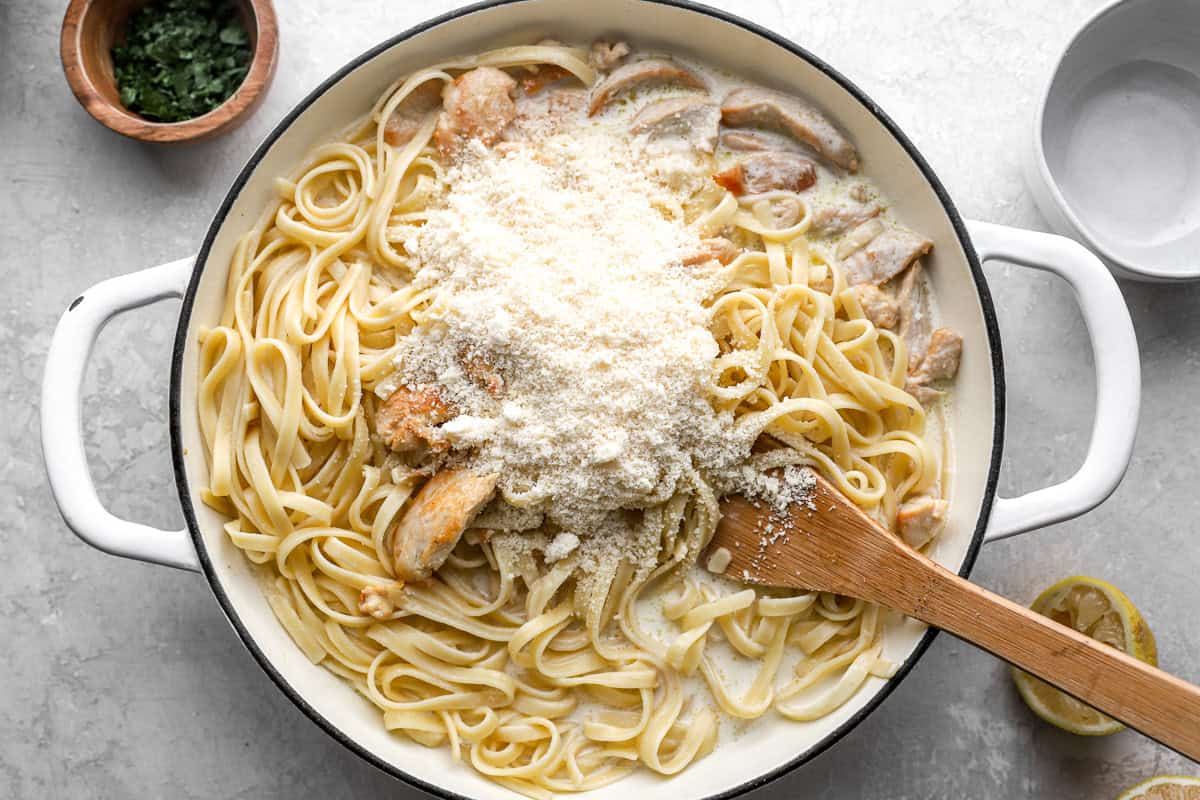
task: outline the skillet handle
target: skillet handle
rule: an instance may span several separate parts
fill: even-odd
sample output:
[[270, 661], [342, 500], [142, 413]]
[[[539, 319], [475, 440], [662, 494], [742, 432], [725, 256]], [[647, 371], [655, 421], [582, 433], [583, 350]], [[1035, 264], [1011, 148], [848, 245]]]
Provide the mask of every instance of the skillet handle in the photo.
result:
[[1118, 285], [1100, 259], [1077, 242], [1061, 236], [972, 221], [966, 225], [981, 261], [999, 259], [1059, 275], [1071, 285], [1087, 328], [1093, 350], [1096, 374], [1096, 407], [1090, 443], [1083, 463], [1076, 473], [1063, 482], [1013, 498], [996, 498], [984, 541], [997, 540], [1076, 517], [1100, 505], [1117, 488], [1130, 462], [1137, 426], [1140, 401], [1140, 363], [1133, 323]]
[[103, 281], [76, 298], [60, 319], [50, 343], [43, 382], [40, 414], [43, 454], [51, 491], [67, 525], [85, 542], [110, 554], [199, 572], [199, 562], [187, 530], [164, 531], [118, 518], [103, 508], [91, 477], [82, 440], [80, 395], [87, 364], [95, 341], [105, 324], [116, 315], [166, 298], [181, 297], [192, 270], [194, 258], [188, 258]]

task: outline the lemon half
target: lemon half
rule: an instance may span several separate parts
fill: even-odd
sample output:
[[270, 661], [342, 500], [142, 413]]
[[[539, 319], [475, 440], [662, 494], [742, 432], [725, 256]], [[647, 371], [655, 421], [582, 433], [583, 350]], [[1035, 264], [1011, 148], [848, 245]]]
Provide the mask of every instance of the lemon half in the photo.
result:
[[1121, 794], [1117, 800], [1200, 800], [1200, 778], [1184, 776], [1166, 775], [1160, 775], [1143, 782]]
[[[1103, 580], [1084, 576], [1073, 576], [1058, 582], [1042, 593], [1031, 606], [1032, 610], [1120, 650], [1146, 663], [1157, 665], [1157, 651], [1153, 635], [1140, 613], [1127, 596], [1113, 585]], [[1013, 676], [1017, 689], [1025, 703], [1042, 719], [1061, 729], [1078, 735], [1103, 736], [1118, 732], [1124, 728], [1122, 724], [1021, 670], [1013, 668]]]

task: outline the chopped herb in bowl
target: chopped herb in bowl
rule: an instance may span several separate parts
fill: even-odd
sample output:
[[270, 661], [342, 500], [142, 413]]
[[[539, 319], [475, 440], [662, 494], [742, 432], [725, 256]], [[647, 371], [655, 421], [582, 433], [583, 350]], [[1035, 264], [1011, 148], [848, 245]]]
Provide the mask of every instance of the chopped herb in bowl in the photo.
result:
[[247, 74], [251, 59], [249, 37], [233, 5], [225, 0], [154, 0], [131, 16], [126, 27], [124, 43], [112, 47], [113, 64], [121, 102], [128, 110], [156, 122], [179, 122], [203, 115], [220, 105], [235, 92]]

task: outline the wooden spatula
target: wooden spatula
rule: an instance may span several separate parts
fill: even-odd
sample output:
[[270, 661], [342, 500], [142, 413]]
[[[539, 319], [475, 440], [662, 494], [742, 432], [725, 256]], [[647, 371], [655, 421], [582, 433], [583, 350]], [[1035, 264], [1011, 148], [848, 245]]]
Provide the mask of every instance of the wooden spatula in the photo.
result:
[[949, 571], [913, 549], [858, 508], [818, 474], [810, 503], [791, 506], [784, 520], [772, 509], [735, 496], [722, 502], [722, 518], [705, 558], [724, 548], [730, 556], [726, 576], [753, 584], [834, 592], [891, 608], [964, 639], [1040, 678], [1191, 759], [1200, 761], [1200, 688], [975, 585]]

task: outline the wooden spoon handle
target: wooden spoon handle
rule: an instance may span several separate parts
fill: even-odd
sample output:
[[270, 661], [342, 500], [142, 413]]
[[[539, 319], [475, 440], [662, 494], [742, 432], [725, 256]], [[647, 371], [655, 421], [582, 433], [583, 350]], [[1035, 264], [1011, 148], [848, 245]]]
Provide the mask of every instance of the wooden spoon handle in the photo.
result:
[[907, 568], [913, 570], [899, 589], [893, 588], [881, 602], [976, 645], [1046, 681], [1147, 736], [1192, 759], [1200, 762], [1200, 688], [973, 584], [914, 552]]

